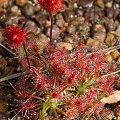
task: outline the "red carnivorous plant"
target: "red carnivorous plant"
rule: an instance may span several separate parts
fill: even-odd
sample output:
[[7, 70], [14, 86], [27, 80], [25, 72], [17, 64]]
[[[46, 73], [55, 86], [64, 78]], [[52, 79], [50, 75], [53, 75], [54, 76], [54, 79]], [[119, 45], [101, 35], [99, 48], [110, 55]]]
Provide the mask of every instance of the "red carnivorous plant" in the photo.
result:
[[[53, 120], [57, 119], [58, 120], [71, 120], [76, 118], [78, 119], [82, 119], [86, 117], [93, 117], [97, 119], [101, 118], [100, 117], [100, 112], [103, 111], [103, 106], [101, 102], [100, 101], [103, 97], [109, 95], [109, 94], [112, 90], [112, 83], [114, 79], [114, 76], [108, 77], [103, 76], [108, 73], [111, 69], [111, 67], [110, 66], [106, 72], [107, 73], [102, 74], [100, 73], [103, 68], [104, 61], [102, 60], [103, 56], [100, 52], [96, 52], [91, 55], [87, 56], [85, 52], [82, 51], [82, 45], [80, 41], [79, 41], [76, 48], [72, 53], [68, 53], [63, 49], [54, 48], [52, 54], [46, 53], [48, 57], [47, 56], [46, 62], [42, 62], [42, 60], [39, 62], [43, 63], [37, 66], [31, 66], [31, 71], [29, 76], [25, 77], [23, 75], [23, 78], [19, 84], [19, 88], [18, 86], [15, 93], [16, 94], [18, 101], [17, 99], [18, 108], [15, 110], [19, 110], [19, 115], [21, 112], [21, 116], [24, 112], [24, 118], [26, 118], [36, 120], [40, 119], [41, 120], [46, 120], [48, 119]], [[38, 54], [37, 52], [36, 55]]]
[[[31, 48], [35, 48], [34, 51], [35, 55], [32, 59], [28, 58], [27, 51], [25, 45], [26, 33], [20, 27], [14, 26], [9, 26], [5, 28], [5, 36], [8, 42], [12, 44], [16, 48], [21, 44], [23, 44], [24, 50], [27, 58], [28, 64], [23, 59], [21, 63], [29, 67], [30, 71], [28, 75], [22, 76], [21, 81], [14, 87], [16, 97], [14, 101], [13, 101], [17, 108], [13, 111], [18, 110], [17, 114], [19, 114], [27, 120], [66, 120], [81, 119], [85, 119], [88, 117], [99, 119], [100, 117], [100, 112], [104, 110], [102, 104], [100, 101], [103, 97], [108, 95], [112, 90], [112, 85], [114, 78], [113, 76], [104, 76], [112, 70], [110, 66], [105, 73], [100, 73], [104, 69], [103, 64], [104, 64], [103, 55], [99, 52], [95, 52], [89, 55], [83, 50], [81, 41], [79, 39], [75, 48], [71, 53], [67, 52], [64, 48], [52, 48], [52, 52], [50, 52], [50, 48], [46, 51], [46, 55], [43, 60], [38, 52], [38, 48], [35, 43], [31, 44]], [[49, 12], [51, 19], [50, 43], [50, 46], [52, 46], [52, 27], [53, 25], [52, 12], [60, 10], [62, 7], [62, 0], [38, 0], [38, 3], [42, 6], [46, 8]], [[31, 64], [36, 60], [37, 65]]]

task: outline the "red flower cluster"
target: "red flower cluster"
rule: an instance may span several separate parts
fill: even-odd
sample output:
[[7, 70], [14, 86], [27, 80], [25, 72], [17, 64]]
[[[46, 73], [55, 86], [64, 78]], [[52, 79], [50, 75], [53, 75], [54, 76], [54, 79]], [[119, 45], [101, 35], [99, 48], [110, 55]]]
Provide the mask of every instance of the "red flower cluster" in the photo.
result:
[[13, 45], [12, 46], [16, 47], [16, 48], [26, 39], [26, 35], [25, 31], [20, 28], [20, 27], [12, 25], [13, 26], [10, 26], [6, 27], [4, 31], [6, 33], [4, 35], [9, 43]]
[[63, 6], [62, 5], [62, 0], [38, 0], [38, 4], [39, 4], [43, 7], [50, 11], [56, 11], [60, 10]]

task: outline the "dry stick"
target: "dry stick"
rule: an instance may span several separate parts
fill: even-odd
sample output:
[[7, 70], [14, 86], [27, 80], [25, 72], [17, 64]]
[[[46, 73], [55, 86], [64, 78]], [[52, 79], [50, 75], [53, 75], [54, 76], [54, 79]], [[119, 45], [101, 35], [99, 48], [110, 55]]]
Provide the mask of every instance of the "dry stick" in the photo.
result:
[[112, 75], [113, 75], [120, 72], [120, 70], [113, 72], [102, 76], [102, 77], [106, 77]]
[[20, 73], [16, 73], [5, 77], [0, 79], [0, 82], [6, 81], [7, 80], [14, 79], [21, 76], [25, 74], [27, 72], [23, 72], [23, 74], [21, 71]]
[[[120, 49], [120, 45], [115, 46], [111, 47], [101, 50], [100, 52], [105, 52], [111, 50]], [[92, 55], [92, 53], [87, 53], [86, 56]]]
[[23, 46], [25, 53], [27, 60], [29, 68], [30, 69], [31, 69], [30, 64], [30, 63], [29, 59], [28, 54], [25, 47], [25, 43], [23, 41]]
[[1, 48], [2, 47], [6, 50], [12, 54], [16, 56], [16, 54], [6, 47], [0, 43]]
[[[25, 47], [25, 43], [23, 43], [23, 46], [26, 56], [29, 67], [30, 69], [30, 64], [27, 52]], [[16, 54], [3, 45], [0, 43], [0, 46], [4, 48], [6, 50], [12, 54], [16, 56]]]
[[[101, 50], [101, 52], [105, 52], [111, 50], [115, 50], [120, 48], [120, 45], [115, 46], [111, 47]], [[110, 73], [107, 74], [102, 76], [102, 77], [106, 77], [112, 75], [113, 75], [120, 72], [120, 70]], [[87, 53], [86, 56], [92, 55], [92, 53]]]

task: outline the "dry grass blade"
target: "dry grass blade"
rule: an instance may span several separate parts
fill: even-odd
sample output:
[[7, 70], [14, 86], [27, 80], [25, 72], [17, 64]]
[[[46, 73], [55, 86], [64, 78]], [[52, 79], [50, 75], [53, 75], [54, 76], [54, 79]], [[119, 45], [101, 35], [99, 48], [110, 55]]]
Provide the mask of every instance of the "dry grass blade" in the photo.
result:
[[12, 54], [16, 56], [16, 54], [6, 47], [0, 43], [0, 46]]
[[24, 72], [22, 73], [23, 72], [19, 73], [16, 73], [5, 77], [0, 79], [0, 82], [6, 81], [7, 80], [14, 79], [21, 76], [25, 74]]
[[[107, 51], [112, 50], [120, 49], [120, 45], [115, 46], [111, 47], [101, 50], [102, 53]], [[87, 56], [88, 56], [92, 54], [93, 53], [87, 53], [86, 57]]]

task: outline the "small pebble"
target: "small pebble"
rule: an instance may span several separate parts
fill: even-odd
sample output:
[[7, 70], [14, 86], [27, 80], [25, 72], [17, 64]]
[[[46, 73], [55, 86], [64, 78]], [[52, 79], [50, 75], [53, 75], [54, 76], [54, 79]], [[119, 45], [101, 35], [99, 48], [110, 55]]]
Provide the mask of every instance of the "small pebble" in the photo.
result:
[[117, 50], [113, 50], [115, 51], [111, 52], [111, 57], [112, 55], [113, 59], [116, 59], [120, 54]]
[[35, 7], [35, 12], [36, 12], [40, 11], [41, 7], [41, 6], [37, 4]]
[[120, 32], [120, 25], [118, 26], [117, 27], [116, 32]]
[[31, 20], [27, 20], [25, 23], [25, 26], [31, 25], [32, 26], [36, 26], [35, 22]]
[[115, 23], [111, 21], [106, 21], [105, 24], [105, 26], [108, 32], [115, 30], [116, 26], [117, 27]]
[[105, 41], [109, 46], [112, 46], [120, 44], [120, 33], [118, 32], [112, 31], [108, 33], [106, 38]]
[[72, 44], [74, 43], [73, 40], [72, 36], [66, 36], [64, 39], [65, 42], [68, 42]]
[[83, 7], [84, 8], [88, 7], [92, 7], [94, 0], [79, 0], [79, 1], [78, 5]]
[[109, 54], [110, 55], [105, 55], [104, 58], [105, 61], [111, 63], [113, 60], [112, 56]]
[[[53, 25], [52, 34], [52, 39], [57, 39], [60, 35], [60, 29], [55, 25]], [[46, 29], [44, 30], [46, 35], [49, 37], [50, 37], [50, 27], [46, 27], [48, 28], [44, 28]]]
[[95, 15], [94, 12], [89, 10], [89, 12], [88, 10], [85, 14], [85, 19], [86, 21], [90, 21], [99, 19], [99, 15], [95, 12]]
[[74, 20], [75, 20], [75, 14], [73, 10], [69, 9], [65, 10], [63, 14], [66, 22], [70, 22]]
[[0, 32], [0, 42], [1, 44], [4, 40], [4, 38], [2, 32]]
[[55, 18], [56, 16], [56, 19], [64, 19], [62, 14], [61, 13], [57, 13], [59, 14], [56, 14]]
[[26, 32], [26, 34], [31, 33], [37, 34], [36, 33], [38, 29], [37, 26], [28, 25], [24, 27], [24, 29]]
[[104, 0], [104, 3], [110, 2], [114, 0]]
[[58, 42], [60, 43], [56, 43], [56, 46], [59, 48], [65, 47], [65, 49], [69, 51], [73, 49], [72, 45], [70, 43], [62, 42]]
[[110, 19], [112, 19], [114, 17], [114, 13], [115, 14], [113, 9], [111, 8], [106, 8], [105, 11], [105, 15]]
[[108, 33], [106, 38], [105, 41], [109, 46], [114, 46], [115, 42], [113, 41], [114, 37], [114, 35], [110, 33]]
[[111, 0], [110, 1], [109, 3], [108, 1], [105, 5], [105, 7], [111, 8], [112, 6], [113, 1]]
[[70, 24], [67, 28], [67, 32], [71, 34], [73, 34], [76, 30], [76, 26], [72, 24]]
[[2, 73], [1, 78], [4, 77], [9, 76], [7, 75], [11, 75], [15, 73], [15, 67], [9, 66], [7, 68], [6, 66]]
[[35, 13], [34, 6], [32, 4], [28, 3], [24, 5], [22, 11], [23, 14], [28, 18], [34, 14]]
[[78, 8], [75, 9], [75, 13], [79, 18], [79, 16], [83, 16], [84, 15], [84, 11], [82, 9]]
[[34, 20], [35, 20], [37, 25], [39, 26], [37, 27], [42, 27], [46, 25], [46, 20], [47, 22], [46, 15], [44, 15], [40, 13], [39, 13], [31, 18]]
[[14, 13], [18, 13], [18, 6], [15, 5], [11, 7], [11, 12]]
[[118, 3], [120, 3], [120, 0], [114, 0]]
[[102, 49], [104, 46], [103, 42], [101, 42], [97, 40], [91, 39], [93, 38], [88, 38], [86, 45], [88, 46], [90, 51], [94, 51]]
[[103, 1], [105, 0], [97, 0], [96, 3], [99, 7], [104, 8], [104, 2]]
[[7, 18], [8, 16], [6, 12], [2, 11], [0, 11], [0, 19]]
[[7, 65], [7, 62], [3, 56], [1, 59], [0, 57], [0, 71], [4, 70]]
[[4, 112], [0, 112], [0, 120], [8, 120], [8, 115]]
[[116, 106], [113, 110], [115, 115], [118, 116], [120, 116], [120, 107]]
[[64, 23], [65, 23], [64, 19], [57, 19], [55, 23], [55, 26], [56, 24], [59, 28], [63, 27]]
[[[40, 34], [37, 38], [34, 36], [30, 38], [28, 42], [34, 43], [33, 46], [35, 44], [36, 45], [38, 49], [38, 53], [41, 54], [42, 54], [44, 50], [49, 43], [49, 41], [47, 37], [43, 34]], [[36, 53], [34, 49], [31, 44], [27, 46], [28, 48], [28, 50], [31, 54], [36, 55]]]
[[101, 42], [105, 42], [104, 41], [106, 37], [106, 33], [101, 31], [97, 31], [92, 34], [92, 38], [97, 40]]
[[93, 28], [93, 31], [99, 31], [106, 32], [106, 31], [105, 27], [101, 24], [95, 24]]
[[28, 1], [29, 0], [16, 0], [15, 3], [16, 1], [16, 5], [20, 6], [24, 6]]
[[[4, 101], [1, 99], [0, 100], [0, 112], [6, 112], [8, 108], [8, 102]], [[3, 115], [2, 117], [4, 117]], [[1, 120], [1, 119], [0, 118], [0, 120]]]

